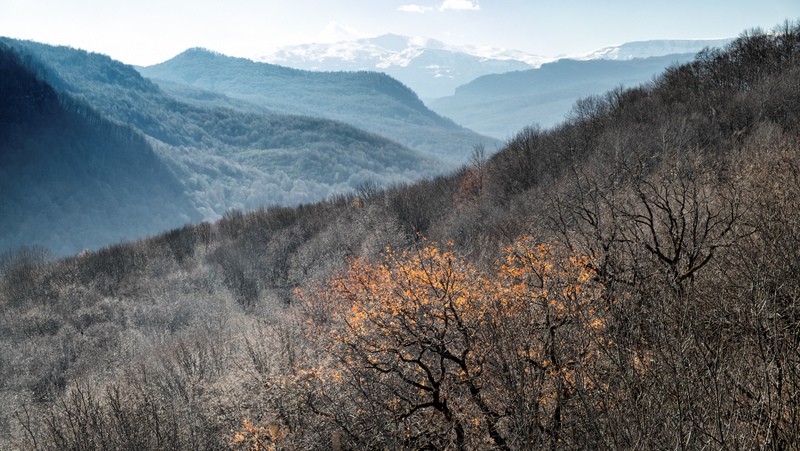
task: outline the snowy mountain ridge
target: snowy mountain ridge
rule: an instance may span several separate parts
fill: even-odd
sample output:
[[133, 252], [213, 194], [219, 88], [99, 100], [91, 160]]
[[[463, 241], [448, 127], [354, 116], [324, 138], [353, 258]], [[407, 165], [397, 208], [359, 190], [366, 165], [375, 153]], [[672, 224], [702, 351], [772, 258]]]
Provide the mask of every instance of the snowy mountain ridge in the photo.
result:
[[550, 57], [517, 50], [483, 46], [451, 45], [438, 40], [421, 37], [412, 37], [393, 34], [386, 34], [377, 37], [342, 40], [332, 43], [313, 43], [284, 47], [273, 52], [256, 56], [253, 60], [308, 70], [325, 71], [359, 71], [363, 70], [384, 72], [406, 84], [422, 98], [428, 100], [453, 95], [456, 88], [484, 75], [526, 70], [538, 68], [543, 64], [563, 59], [586, 60], [625, 60], [679, 54], [694, 54], [706, 47], [722, 47], [732, 39], [680, 40], [661, 40], [639, 41], [601, 48], [585, 54]]
[[593, 60], [597, 59], [616, 60], [628, 60], [636, 58], [644, 58], [678, 54], [696, 53], [707, 47], [723, 47], [734, 39], [706, 39], [704, 40], [660, 40], [638, 41], [626, 43], [616, 46], [605, 47], [588, 53], [584, 55], [575, 56], [570, 58], [580, 60]]
[[413, 89], [423, 100], [452, 95], [457, 87], [483, 75], [535, 68], [553, 59], [523, 52], [487, 47], [452, 46], [433, 39], [386, 34], [382, 36], [330, 43], [319, 43], [305, 44], [282, 48], [274, 52], [257, 56], [254, 60], [307, 70], [328, 71], [358, 71], [363, 70], [384, 72], [396, 78]]
[[329, 60], [339, 60], [343, 62], [364, 63], [379, 68], [398, 66], [404, 67], [427, 50], [435, 50], [453, 53], [458, 53], [487, 60], [514, 61], [521, 61], [533, 68], [554, 59], [519, 51], [483, 46], [453, 46], [434, 39], [387, 34], [376, 37], [330, 43], [314, 43], [285, 47], [274, 52], [257, 56], [254, 60], [284, 65], [301, 61], [308, 65], [317, 63], [321, 66]]

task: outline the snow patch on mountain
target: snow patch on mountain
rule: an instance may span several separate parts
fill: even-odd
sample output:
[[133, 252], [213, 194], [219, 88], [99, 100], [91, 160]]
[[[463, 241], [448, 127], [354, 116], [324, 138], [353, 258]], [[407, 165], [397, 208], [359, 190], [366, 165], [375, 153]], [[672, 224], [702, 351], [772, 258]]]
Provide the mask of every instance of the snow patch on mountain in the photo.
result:
[[452, 46], [437, 40], [420, 37], [411, 37], [391, 34], [376, 37], [348, 40], [332, 43], [315, 43], [285, 47], [273, 52], [257, 56], [255, 60], [308, 70], [339, 71], [367, 70], [384, 72], [398, 79], [413, 89], [423, 98], [434, 98], [452, 95], [456, 87], [482, 75], [534, 68], [553, 59], [518, 51], [488, 47]]
[[277, 64], [306, 63], [330, 63], [332, 59], [353, 62], [360, 61], [374, 68], [385, 68], [393, 66], [407, 67], [413, 59], [418, 57], [426, 50], [437, 50], [474, 57], [484, 61], [492, 60], [505, 61], [521, 61], [534, 68], [554, 59], [519, 51], [483, 46], [452, 46], [437, 40], [420, 37], [411, 37], [392, 34], [388, 34], [376, 37], [330, 43], [321, 43], [307, 44], [285, 47], [273, 52], [257, 56], [255, 60]]
[[661, 40], [639, 41], [627, 43], [616, 46], [605, 47], [583, 55], [572, 57], [572, 59], [585, 60], [603, 59], [612, 60], [628, 60], [636, 58], [643, 58], [676, 54], [697, 53], [707, 47], [714, 48], [723, 47], [732, 41], [732, 39], [709, 39], [705, 40]]
[[683, 40], [656, 40], [631, 42], [615, 46], [605, 47], [585, 54], [570, 56], [549, 57], [516, 50], [486, 46], [452, 45], [434, 39], [387, 34], [376, 37], [347, 39], [332, 43], [315, 43], [285, 47], [273, 52], [256, 56], [255, 60], [301, 69], [323, 71], [354, 71], [363, 70], [384, 72], [396, 78], [414, 90], [422, 99], [432, 99], [453, 95], [457, 87], [484, 75], [540, 68], [542, 64], [562, 59], [591, 60], [595, 59], [624, 60], [679, 54], [696, 53], [706, 47], [722, 47], [733, 39]]

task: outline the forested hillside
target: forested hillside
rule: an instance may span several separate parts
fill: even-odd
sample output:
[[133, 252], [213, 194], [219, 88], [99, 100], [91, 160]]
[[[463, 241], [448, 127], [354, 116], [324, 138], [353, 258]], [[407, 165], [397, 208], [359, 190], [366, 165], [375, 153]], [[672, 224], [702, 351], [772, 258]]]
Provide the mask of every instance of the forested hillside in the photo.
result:
[[549, 130], [525, 128], [489, 159], [477, 148], [469, 165], [450, 175], [384, 191], [367, 184], [355, 194], [312, 205], [230, 213], [218, 222], [189, 226], [152, 238], [53, 262], [34, 251], [5, 256], [0, 266], [0, 431], [11, 448], [35, 449], [800, 449], [800, 309], [800, 23], [787, 23], [768, 33], [749, 31], [722, 50], [702, 53], [690, 63], [670, 68], [651, 83], [580, 100], [565, 122]]
[[[124, 237], [134, 238], [175, 227], [191, 220], [220, 218], [230, 208], [253, 209], [265, 205], [292, 205], [316, 201], [366, 185], [388, 186], [405, 183], [443, 172], [445, 163], [384, 138], [340, 122], [317, 118], [273, 114], [260, 107], [213, 93], [187, 88], [178, 88], [179, 101], [139, 74], [135, 69], [104, 56], [66, 47], [56, 47], [32, 42], [3, 39], [8, 48], [26, 61], [30, 77], [48, 85], [61, 98], [75, 99], [76, 108], [89, 111], [93, 121], [119, 124], [103, 136], [87, 135], [77, 126], [57, 132], [46, 117], [11, 114], [9, 126], [15, 123], [22, 127], [1, 146], [4, 153], [27, 153], [26, 146], [38, 149], [37, 158], [29, 161], [26, 171], [14, 170], [14, 176], [2, 179], [10, 193], [5, 198], [13, 212], [2, 218], [17, 225], [4, 231], [2, 250], [39, 243], [62, 255], [117, 242]], [[98, 152], [71, 148], [103, 148], [106, 155], [125, 155], [131, 145], [147, 147], [158, 156], [153, 163], [170, 168], [163, 183], [171, 182], [189, 206], [174, 208], [160, 196], [149, 195], [132, 202], [149, 183], [142, 183], [112, 205], [104, 199], [106, 189], [96, 189], [89, 175], [65, 179], [56, 177], [56, 166], [65, 158], [71, 170], [90, 174], [93, 161], [82, 159], [83, 152]], [[165, 222], [155, 210], [151, 216], [135, 206], [150, 201], [184, 218]], [[106, 159], [104, 169], [118, 174], [139, 166], [127, 167], [121, 159]], [[27, 107], [25, 97], [9, 96], [1, 100], [12, 110]], [[61, 227], [76, 221], [95, 225], [69, 233]], [[78, 197], [66, 199], [74, 193], [95, 193], [99, 198]], [[11, 89], [16, 80], [3, 78], [4, 89]], [[31, 174], [42, 174], [43, 184], [32, 178]], [[20, 236], [17, 226], [30, 222]], [[148, 227], [137, 230], [135, 224], [148, 223]], [[99, 213], [104, 220], [93, 220]], [[59, 242], [74, 243], [63, 247]]]
[[688, 62], [695, 57], [692, 53], [623, 60], [582, 60], [564, 59], [543, 64], [540, 68], [482, 76], [457, 88], [454, 95], [437, 99], [430, 104], [432, 109], [468, 127], [490, 136], [505, 138], [511, 136], [520, 129], [533, 123], [548, 128], [562, 122], [576, 100], [586, 96], [596, 95], [621, 86], [632, 87], [651, 80], [671, 65]]
[[0, 42], [0, 182], [0, 252], [23, 245], [44, 247], [59, 255], [67, 255], [126, 239], [139, 238], [200, 220], [199, 214], [183, 191], [181, 183], [155, 153], [143, 136], [126, 127], [111, 123], [84, 103], [58, 93], [48, 84], [35, 76], [33, 67], [28, 65], [11, 49]]
[[407, 146], [448, 162], [453, 166], [465, 162], [472, 146], [480, 144], [494, 148], [495, 140], [477, 134], [460, 126], [428, 109], [413, 91], [389, 76], [375, 72], [311, 72], [231, 57], [203, 49], [190, 49], [163, 63], [139, 69], [141, 73], [157, 81], [164, 80], [220, 93], [255, 104], [275, 112], [321, 117], [338, 120], [391, 139]]

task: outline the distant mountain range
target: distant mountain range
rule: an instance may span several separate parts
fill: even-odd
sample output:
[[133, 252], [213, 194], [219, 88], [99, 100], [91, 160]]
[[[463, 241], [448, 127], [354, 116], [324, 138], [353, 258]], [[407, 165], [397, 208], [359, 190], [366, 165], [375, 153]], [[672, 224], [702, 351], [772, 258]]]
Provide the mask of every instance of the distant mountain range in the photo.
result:
[[306, 44], [284, 47], [271, 53], [255, 56], [256, 60], [302, 69], [320, 71], [345, 71], [363, 70], [384, 72], [406, 84], [427, 102], [434, 99], [454, 95], [457, 87], [485, 75], [533, 69], [558, 59], [608, 59], [621, 60], [680, 54], [694, 54], [706, 47], [723, 47], [731, 39], [699, 40], [658, 40], [633, 42], [601, 49], [582, 55], [555, 57], [542, 56], [521, 51], [485, 47], [453, 46], [434, 39], [387, 34], [377, 37], [321, 44]]
[[602, 48], [581, 56], [570, 57], [571, 59], [586, 60], [600, 59], [617, 60], [628, 60], [636, 58], [646, 58], [678, 54], [695, 54], [707, 47], [712, 48], [722, 48], [734, 40], [730, 39], [688, 40], [660, 40], [638, 41], [627, 43], [621, 45]]
[[[163, 63], [139, 69], [142, 74], [157, 81], [166, 81], [215, 92], [262, 107], [275, 113], [304, 115], [338, 120], [391, 139], [411, 148], [455, 165], [465, 162], [473, 146], [481, 144], [493, 149], [498, 144], [495, 140], [477, 134], [460, 126], [428, 109], [413, 91], [392, 77], [376, 72], [320, 72], [300, 70], [228, 56], [202, 49], [190, 49]], [[172, 85], [163, 85], [168, 91]], [[181, 94], [173, 90], [172, 95]]]
[[[42, 244], [60, 255], [153, 233], [188, 222], [216, 218], [232, 208], [252, 209], [264, 205], [291, 205], [318, 200], [374, 182], [383, 185], [403, 183], [442, 173], [464, 163], [475, 145], [484, 145], [491, 151], [520, 128], [534, 122], [547, 126], [559, 123], [577, 98], [645, 81], [671, 64], [688, 60], [700, 48], [723, 41], [649, 41], [598, 50], [574, 60], [550, 61], [543, 57], [487, 48], [456, 48], [436, 41], [388, 35], [333, 45], [311, 45], [282, 50], [269, 58], [313, 71], [230, 57], [202, 49], [191, 49], [161, 64], [137, 69], [100, 54], [0, 37], [0, 229], [0, 252], [22, 245]], [[452, 95], [430, 100], [428, 108], [409, 86], [429, 95], [449, 91]], [[676, 49], [686, 53], [640, 59]]]
[[363, 70], [383, 72], [401, 81], [412, 89], [423, 99], [431, 99], [453, 94], [456, 87], [466, 83], [482, 75], [528, 69], [551, 59], [522, 52], [483, 47], [455, 47], [433, 39], [415, 38], [391, 34], [377, 37], [327, 44], [306, 44], [282, 48], [272, 53], [256, 56], [256, 60], [302, 69], [320, 71], [354, 71]]
[[545, 127], [550, 127], [563, 121], [578, 98], [600, 94], [620, 86], [631, 87], [651, 80], [668, 66], [689, 61], [695, 56], [691, 53], [655, 57], [626, 60], [597, 59], [584, 61], [564, 59], [544, 64], [536, 69], [483, 76], [458, 88], [455, 95], [434, 100], [430, 105], [432, 109], [484, 134], [501, 139], [509, 138], [523, 127], [535, 124]]
[[[3, 119], [0, 137], [0, 183], [2, 190], [0, 252], [22, 245], [41, 244], [61, 255], [154, 233], [192, 221], [217, 218], [232, 208], [252, 209], [265, 205], [291, 205], [315, 201], [371, 183], [386, 185], [404, 183], [441, 173], [454, 165], [343, 122], [316, 117], [270, 113], [263, 107], [217, 93], [173, 84], [164, 90], [126, 65], [99, 54], [31, 42], [0, 38], [6, 56], [0, 78]], [[391, 120], [402, 124], [404, 114], [423, 104], [405, 88], [382, 74], [359, 74], [377, 87], [400, 90], [399, 101], [386, 104], [400, 113]], [[455, 136], [482, 138], [425, 109], [431, 128], [442, 126]], [[41, 108], [32, 102], [40, 96], [46, 100]], [[351, 86], [340, 83], [338, 90], [349, 93]], [[336, 89], [337, 81], [328, 78], [329, 89]], [[373, 109], [375, 115], [391, 113], [387, 110]], [[464, 156], [472, 148], [464, 141]], [[283, 68], [290, 75], [298, 71]]]

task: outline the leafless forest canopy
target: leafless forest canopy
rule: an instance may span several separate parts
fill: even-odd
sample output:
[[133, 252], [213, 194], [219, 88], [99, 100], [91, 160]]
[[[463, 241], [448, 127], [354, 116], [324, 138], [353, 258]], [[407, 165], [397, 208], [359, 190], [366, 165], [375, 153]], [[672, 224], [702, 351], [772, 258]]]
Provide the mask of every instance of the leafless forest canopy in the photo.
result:
[[225, 449], [800, 449], [800, 24], [788, 22], [769, 32], [748, 31], [724, 49], [700, 52], [692, 63], [672, 67], [651, 83], [580, 100], [563, 123], [551, 129], [525, 128], [491, 157], [478, 145], [469, 164], [452, 174], [386, 190], [366, 182], [353, 194], [305, 206], [228, 212], [219, 222], [191, 225], [157, 236], [59, 260], [34, 247], [3, 256], [0, 270], [0, 441], [12, 449], [60, 450]]

